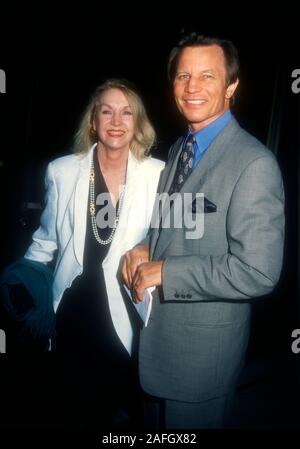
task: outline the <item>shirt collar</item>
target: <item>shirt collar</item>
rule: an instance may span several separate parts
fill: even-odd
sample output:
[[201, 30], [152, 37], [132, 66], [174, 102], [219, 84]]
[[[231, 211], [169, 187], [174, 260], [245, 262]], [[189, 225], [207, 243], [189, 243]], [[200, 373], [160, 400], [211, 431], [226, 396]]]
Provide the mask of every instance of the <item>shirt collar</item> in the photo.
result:
[[[204, 152], [206, 150], [213, 140], [230, 121], [232, 119], [232, 115], [230, 109], [224, 113], [217, 119], [215, 120], [207, 126], [202, 129], [194, 134], [198, 148], [200, 153]], [[189, 129], [187, 137], [193, 132]]]

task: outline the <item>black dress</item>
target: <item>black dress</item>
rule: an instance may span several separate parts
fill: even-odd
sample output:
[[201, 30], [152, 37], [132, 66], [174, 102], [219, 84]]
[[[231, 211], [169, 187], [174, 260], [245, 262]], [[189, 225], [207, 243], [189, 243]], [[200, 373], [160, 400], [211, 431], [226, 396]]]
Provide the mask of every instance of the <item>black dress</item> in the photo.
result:
[[[137, 371], [135, 353], [131, 358], [121, 342], [114, 328], [109, 308], [102, 263], [108, 252], [110, 244], [102, 245], [98, 243], [93, 233], [88, 201], [86, 231], [83, 262], [83, 273], [75, 279], [71, 287], [65, 291], [57, 311], [56, 318], [57, 322], [55, 350], [61, 359], [63, 366], [64, 387], [63, 396], [70, 405], [67, 409], [68, 419], [76, 425], [101, 428], [109, 426], [114, 422], [116, 413], [122, 410], [123, 416], [138, 413], [138, 390]], [[101, 192], [108, 192], [104, 179], [100, 170], [96, 152], [94, 152], [95, 182], [95, 200]], [[101, 229], [97, 228], [101, 239], [107, 239], [111, 232], [111, 228]], [[138, 322], [132, 309], [131, 319], [136, 340], [138, 329]], [[101, 208], [96, 205], [96, 213]]]

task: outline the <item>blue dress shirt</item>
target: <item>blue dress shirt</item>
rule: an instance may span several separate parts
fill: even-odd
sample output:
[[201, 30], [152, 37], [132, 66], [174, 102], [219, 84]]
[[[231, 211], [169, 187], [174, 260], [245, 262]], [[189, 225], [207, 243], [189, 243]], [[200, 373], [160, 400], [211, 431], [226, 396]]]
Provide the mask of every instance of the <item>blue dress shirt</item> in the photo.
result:
[[[195, 152], [194, 151], [193, 169], [195, 168], [203, 156], [205, 152], [211, 143], [215, 138], [221, 131], [230, 121], [233, 117], [229, 109], [217, 119], [201, 130], [194, 134], [196, 140], [194, 144], [194, 148]], [[188, 131], [187, 137], [192, 134], [191, 130]]]

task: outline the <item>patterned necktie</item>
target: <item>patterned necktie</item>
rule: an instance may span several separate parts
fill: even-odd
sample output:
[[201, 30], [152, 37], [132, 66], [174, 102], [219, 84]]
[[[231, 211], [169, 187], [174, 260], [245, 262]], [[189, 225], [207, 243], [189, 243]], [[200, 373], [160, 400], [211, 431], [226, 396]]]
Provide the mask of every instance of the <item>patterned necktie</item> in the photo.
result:
[[173, 182], [171, 186], [169, 194], [179, 191], [182, 187], [184, 183], [192, 171], [194, 155], [194, 148], [195, 138], [193, 134], [190, 134], [187, 139], [180, 155], [179, 158], [177, 167]]

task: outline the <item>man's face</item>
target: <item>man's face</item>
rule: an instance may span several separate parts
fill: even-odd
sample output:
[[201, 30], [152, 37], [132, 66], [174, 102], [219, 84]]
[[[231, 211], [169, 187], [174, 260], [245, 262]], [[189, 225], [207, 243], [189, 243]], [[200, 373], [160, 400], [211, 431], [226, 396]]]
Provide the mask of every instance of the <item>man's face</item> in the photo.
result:
[[225, 61], [222, 48], [216, 45], [209, 46], [186, 47], [179, 57], [178, 65], [173, 85], [174, 95], [179, 111], [183, 114], [192, 130], [196, 132], [221, 116], [229, 107], [230, 99], [237, 87], [238, 81], [232, 84], [227, 87]]

